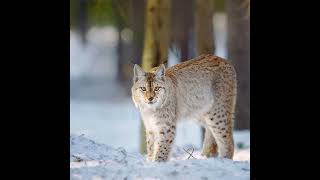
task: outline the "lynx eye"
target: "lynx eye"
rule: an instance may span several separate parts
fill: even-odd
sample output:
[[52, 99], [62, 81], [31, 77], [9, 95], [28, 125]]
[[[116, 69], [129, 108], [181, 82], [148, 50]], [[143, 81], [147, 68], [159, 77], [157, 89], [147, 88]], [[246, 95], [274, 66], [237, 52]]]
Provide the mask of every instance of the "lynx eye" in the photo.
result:
[[160, 88], [161, 87], [155, 87], [155, 91], [158, 91]]
[[146, 91], [146, 88], [145, 87], [141, 87], [140, 88], [142, 91]]

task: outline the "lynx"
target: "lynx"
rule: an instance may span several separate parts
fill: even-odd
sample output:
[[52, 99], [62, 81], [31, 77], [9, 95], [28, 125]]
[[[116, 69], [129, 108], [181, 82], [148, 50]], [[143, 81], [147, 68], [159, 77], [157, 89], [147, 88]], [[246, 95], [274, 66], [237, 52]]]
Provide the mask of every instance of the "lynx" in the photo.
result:
[[233, 131], [233, 118], [235, 109], [237, 84], [236, 79], [236, 75], [234, 67], [225, 59], [210, 54], [208, 55], [202, 55], [195, 59], [189, 60], [166, 69], [162, 63], [159, 67], [154, 68], [149, 72], [145, 72], [142, 68], [137, 65], [134, 66], [134, 73], [132, 90], [132, 98], [135, 105], [139, 110], [144, 124], [146, 128], [147, 152], [147, 160], [159, 162], [168, 160], [169, 155], [175, 136], [177, 122], [184, 119], [193, 119], [199, 124], [205, 128], [205, 135], [202, 155], [233, 159], [234, 150]]

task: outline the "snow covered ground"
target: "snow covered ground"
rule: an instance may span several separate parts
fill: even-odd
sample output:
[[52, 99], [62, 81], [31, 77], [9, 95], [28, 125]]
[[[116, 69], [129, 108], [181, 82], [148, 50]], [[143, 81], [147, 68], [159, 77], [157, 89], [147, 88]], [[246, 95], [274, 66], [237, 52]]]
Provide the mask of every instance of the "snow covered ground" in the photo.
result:
[[[235, 150], [234, 161], [225, 159], [211, 158], [207, 159], [201, 156], [200, 129], [196, 124], [187, 121], [179, 123], [177, 127], [177, 136], [175, 140], [171, 158], [169, 162], [165, 163], [149, 163], [145, 162], [145, 157], [139, 154], [139, 130], [140, 124], [139, 113], [128, 96], [113, 102], [99, 101], [87, 101], [71, 100], [70, 107], [70, 125], [71, 129], [70, 142], [70, 178], [75, 179], [177, 179], [249, 179], [250, 175], [250, 131], [235, 131], [234, 135], [235, 143]], [[192, 158], [188, 159], [189, 155], [185, 150], [190, 151], [192, 146], [196, 151], [192, 154], [196, 159]]]
[[169, 162], [163, 163], [149, 163], [145, 161], [145, 157], [137, 153], [130, 153], [122, 148], [113, 148], [107, 145], [97, 143], [80, 135], [70, 135], [70, 179], [91, 179], [95, 180], [102, 179], [124, 179], [128, 180], [135, 179], [157, 179], [180, 180], [197, 179], [206, 180], [210, 179], [241, 180], [246, 180], [250, 179], [250, 164], [246, 161], [234, 161], [226, 159], [201, 157], [199, 150], [192, 155], [197, 159], [192, 158], [188, 159], [188, 154], [177, 147], [175, 147]]

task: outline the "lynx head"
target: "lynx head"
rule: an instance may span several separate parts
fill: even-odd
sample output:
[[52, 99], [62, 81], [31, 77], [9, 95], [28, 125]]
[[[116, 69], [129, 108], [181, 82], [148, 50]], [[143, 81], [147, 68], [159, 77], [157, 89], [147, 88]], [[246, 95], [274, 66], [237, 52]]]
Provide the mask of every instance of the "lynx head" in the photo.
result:
[[133, 101], [136, 106], [136, 107], [149, 108], [156, 108], [161, 106], [165, 100], [166, 94], [166, 89], [167, 87], [165, 81], [165, 67], [162, 63], [159, 67], [155, 68], [150, 72], [146, 72], [140, 67], [136, 64], [133, 71], [134, 73], [132, 91], [132, 97]]

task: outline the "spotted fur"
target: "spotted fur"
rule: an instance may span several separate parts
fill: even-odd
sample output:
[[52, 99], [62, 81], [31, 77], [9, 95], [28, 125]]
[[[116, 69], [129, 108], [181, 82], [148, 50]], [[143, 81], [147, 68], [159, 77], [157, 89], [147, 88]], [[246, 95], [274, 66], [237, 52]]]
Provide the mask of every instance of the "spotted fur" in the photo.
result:
[[162, 65], [153, 69], [149, 72], [144, 71], [136, 64], [134, 68], [134, 83], [132, 87], [132, 98], [135, 105], [139, 108], [147, 133], [147, 139], [148, 161], [167, 161], [175, 135], [177, 121], [184, 119], [193, 119], [206, 129], [204, 148], [211, 152], [202, 152], [209, 156], [215, 156], [232, 159], [234, 150], [233, 133], [233, 120], [236, 98], [236, 74], [233, 66], [225, 59], [212, 55], [202, 55], [197, 58], [176, 65], [167, 69]]

